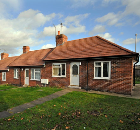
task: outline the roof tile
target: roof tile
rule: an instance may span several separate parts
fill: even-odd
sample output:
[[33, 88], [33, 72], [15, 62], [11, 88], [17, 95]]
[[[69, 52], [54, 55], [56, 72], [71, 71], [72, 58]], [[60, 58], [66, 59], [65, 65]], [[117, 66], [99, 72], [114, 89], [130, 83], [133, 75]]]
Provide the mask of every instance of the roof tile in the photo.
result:
[[120, 46], [103, 38], [99, 36], [93, 36], [95, 37], [91, 37], [75, 40], [74, 40], [66, 42], [62, 45], [56, 47], [44, 60], [54, 60], [67, 59], [84, 58], [99, 57], [110, 56], [127, 55], [138, 54], [134, 52]]
[[42, 49], [40, 50], [30, 51], [21, 55], [13, 62], [9, 65], [10, 67], [15, 66], [39, 66], [44, 64], [44, 60], [43, 62], [42, 58], [43, 60], [52, 49]]

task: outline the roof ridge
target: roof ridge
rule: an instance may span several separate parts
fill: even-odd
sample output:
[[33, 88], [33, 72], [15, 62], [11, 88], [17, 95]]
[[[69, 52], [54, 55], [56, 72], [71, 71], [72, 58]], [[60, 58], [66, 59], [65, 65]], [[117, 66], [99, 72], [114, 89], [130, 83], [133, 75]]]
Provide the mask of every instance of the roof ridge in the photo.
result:
[[53, 48], [47, 48], [51, 50], [42, 58], [43, 61], [46, 57], [47, 59], [47, 56], [57, 47]]
[[13, 56], [16, 57], [17, 57], [17, 58], [15, 58], [9, 65], [7, 65], [8, 68], [9, 66], [12, 62], [13, 62], [18, 58], [19, 57], [21, 56]]
[[134, 52], [119, 45], [114, 43], [115, 42], [112, 42], [102, 37], [97, 35], [96, 37], [101, 39], [113, 45], [114, 46], [119, 48], [127, 52], [131, 53], [136, 54], [136, 52]]

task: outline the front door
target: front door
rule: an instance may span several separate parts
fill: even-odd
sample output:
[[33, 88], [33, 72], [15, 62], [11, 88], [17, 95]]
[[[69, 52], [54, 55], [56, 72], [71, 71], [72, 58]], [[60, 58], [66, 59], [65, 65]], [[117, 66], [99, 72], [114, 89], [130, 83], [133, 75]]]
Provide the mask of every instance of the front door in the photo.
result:
[[25, 85], [29, 85], [29, 69], [25, 69]]
[[70, 65], [70, 85], [73, 86], [79, 86], [79, 64], [81, 63], [77, 62], [72, 62]]

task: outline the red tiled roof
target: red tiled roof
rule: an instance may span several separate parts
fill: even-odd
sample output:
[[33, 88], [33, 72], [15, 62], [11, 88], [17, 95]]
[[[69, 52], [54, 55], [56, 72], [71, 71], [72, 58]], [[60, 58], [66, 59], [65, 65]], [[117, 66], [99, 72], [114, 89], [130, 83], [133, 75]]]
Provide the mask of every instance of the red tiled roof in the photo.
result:
[[14, 61], [9, 65], [10, 67], [15, 66], [39, 66], [44, 64], [44, 61], [42, 60], [46, 55], [47, 57], [47, 54], [53, 49], [42, 49], [40, 50], [30, 51], [21, 55]]
[[103, 38], [99, 36], [93, 36], [95, 37], [91, 37], [75, 40], [74, 40], [66, 42], [62, 45], [56, 47], [44, 60], [55, 60], [66, 59], [83, 58], [99, 57], [112, 56], [127, 55], [138, 54], [134, 52], [120, 46]]
[[8, 57], [2, 60], [0, 60], [0, 71], [4, 71], [9, 69], [8, 68], [7, 66], [11, 63], [17, 58], [19, 57], [17, 56], [13, 56], [15, 57]]

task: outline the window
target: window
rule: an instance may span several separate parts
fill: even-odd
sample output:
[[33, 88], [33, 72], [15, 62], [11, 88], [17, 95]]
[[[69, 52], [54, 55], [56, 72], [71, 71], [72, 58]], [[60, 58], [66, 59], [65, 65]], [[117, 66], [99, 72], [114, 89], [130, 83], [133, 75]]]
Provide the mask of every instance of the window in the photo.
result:
[[74, 75], [78, 75], [78, 66], [76, 64], [72, 66], [72, 74]]
[[32, 68], [31, 71], [31, 79], [34, 80], [40, 80], [40, 69], [38, 68]]
[[19, 77], [19, 73], [17, 68], [15, 68], [14, 71], [14, 78], [18, 79]]
[[52, 66], [52, 76], [55, 77], [66, 77], [66, 63], [53, 63]]
[[6, 72], [2, 72], [2, 81], [6, 81]]
[[109, 79], [110, 78], [111, 66], [111, 62], [109, 61], [96, 61], [98, 62], [94, 62], [94, 79]]

